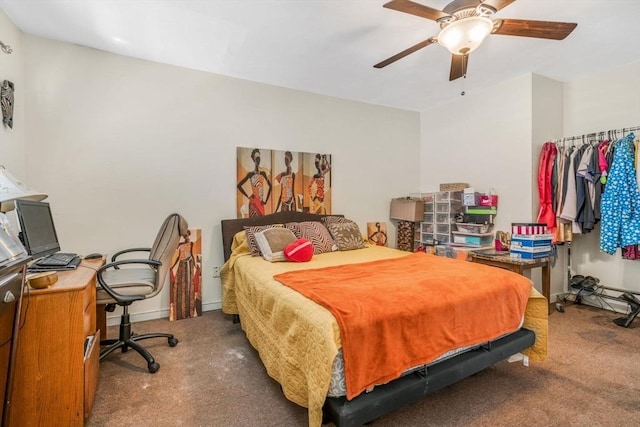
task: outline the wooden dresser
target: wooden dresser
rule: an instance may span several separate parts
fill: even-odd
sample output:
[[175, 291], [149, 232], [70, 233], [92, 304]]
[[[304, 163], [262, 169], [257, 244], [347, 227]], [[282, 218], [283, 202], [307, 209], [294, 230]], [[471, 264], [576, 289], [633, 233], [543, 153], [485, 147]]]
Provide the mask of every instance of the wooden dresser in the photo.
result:
[[92, 407], [97, 387], [99, 370], [100, 332], [96, 330], [96, 271], [105, 260], [85, 260], [73, 271], [58, 272], [59, 279], [57, 283], [45, 289], [26, 289], [23, 296], [20, 336], [18, 343], [8, 425], [13, 426], [57, 425], [64, 426], [82, 426]]

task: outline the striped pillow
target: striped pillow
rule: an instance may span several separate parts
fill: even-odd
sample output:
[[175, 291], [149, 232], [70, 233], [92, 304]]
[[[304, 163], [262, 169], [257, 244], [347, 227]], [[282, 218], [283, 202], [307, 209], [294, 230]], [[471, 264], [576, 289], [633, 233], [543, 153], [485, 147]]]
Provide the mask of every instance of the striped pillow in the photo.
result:
[[287, 223], [286, 227], [292, 230], [297, 237], [307, 239], [312, 243], [314, 251], [314, 255], [335, 251], [337, 248], [334, 241], [329, 232], [322, 223], [315, 221], [304, 221], [306, 222], [292, 223]]

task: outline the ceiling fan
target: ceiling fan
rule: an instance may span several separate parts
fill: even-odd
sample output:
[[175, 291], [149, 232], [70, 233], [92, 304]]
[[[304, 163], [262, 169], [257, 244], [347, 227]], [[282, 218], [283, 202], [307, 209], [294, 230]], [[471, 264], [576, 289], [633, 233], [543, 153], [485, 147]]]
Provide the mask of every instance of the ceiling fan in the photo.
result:
[[489, 34], [506, 35], [561, 40], [567, 37], [575, 28], [578, 24], [574, 23], [512, 19], [493, 19], [489, 17], [516, 0], [454, 0], [445, 6], [443, 11], [408, 0], [393, 0], [383, 5], [383, 7], [407, 13], [435, 21], [439, 24], [441, 29], [438, 35], [429, 38], [375, 65], [374, 68], [382, 68], [416, 51], [432, 44], [437, 43], [446, 48], [452, 53], [452, 59], [450, 71], [450, 81], [466, 76], [469, 53], [476, 49]]

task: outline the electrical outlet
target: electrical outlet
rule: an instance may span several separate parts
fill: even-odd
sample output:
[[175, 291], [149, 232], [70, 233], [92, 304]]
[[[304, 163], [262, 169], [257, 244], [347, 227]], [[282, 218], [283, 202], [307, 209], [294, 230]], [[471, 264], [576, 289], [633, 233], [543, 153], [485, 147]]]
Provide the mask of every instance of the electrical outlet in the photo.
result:
[[215, 278], [219, 278], [220, 276], [220, 268], [219, 266], [215, 266], [213, 269], [213, 277]]

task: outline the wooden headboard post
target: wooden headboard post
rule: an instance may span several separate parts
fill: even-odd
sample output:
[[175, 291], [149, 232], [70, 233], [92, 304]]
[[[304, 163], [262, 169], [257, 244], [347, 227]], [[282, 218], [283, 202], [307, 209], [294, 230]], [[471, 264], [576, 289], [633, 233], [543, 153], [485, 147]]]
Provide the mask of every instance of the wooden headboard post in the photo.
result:
[[[290, 222], [319, 221], [322, 217], [331, 215], [322, 215], [293, 211], [279, 212], [263, 216], [237, 219], [227, 219], [221, 221], [221, 227], [223, 243], [224, 259], [226, 262], [231, 254], [231, 247], [234, 235], [238, 232], [243, 231], [245, 226], [254, 226], [274, 224], [282, 224]], [[334, 216], [341, 216], [343, 215], [332, 215]]]

